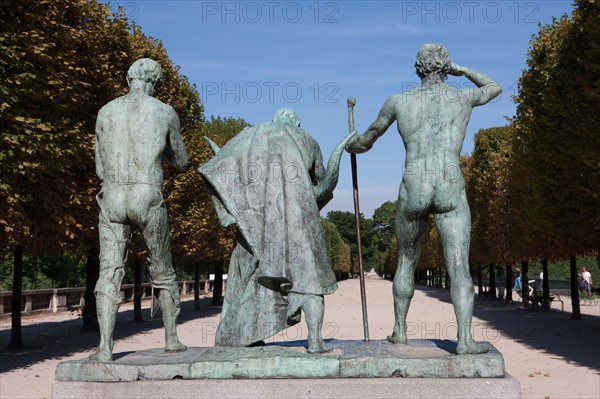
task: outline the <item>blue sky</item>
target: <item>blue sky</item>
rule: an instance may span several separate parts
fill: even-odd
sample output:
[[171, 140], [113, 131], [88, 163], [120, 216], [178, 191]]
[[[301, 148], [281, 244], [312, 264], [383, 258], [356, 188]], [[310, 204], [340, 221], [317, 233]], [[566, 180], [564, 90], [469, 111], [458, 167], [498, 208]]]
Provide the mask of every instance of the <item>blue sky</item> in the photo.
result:
[[[303, 127], [319, 142], [325, 159], [347, 132], [347, 96], [356, 97], [355, 120], [357, 130], [362, 133], [376, 117], [381, 106], [389, 96], [407, 90], [420, 82], [414, 71], [415, 56], [420, 46], [428, 42], [443, 43], [448, 49], [453, 62], [488, 74], [503, 87], [502, 96], [491, 103], [474, 110], [463, 147], [463, 153], [473, 152], [473, 135], [481, 128], [504, 125], [506, 117], [515, 116], [515, 105], [511, 99], [517, 89], [517, 81], [526, 65], [526, 56], [531, 36], [539, 30], [538, 23], [544, 24], [572, 10], [571, 2], [562, 0], [530, 1], [209, 1], [135, 0], [111, 2], [113, 7], [122, 6], [130, 18], [143, 28], [145, 33], [161, 40], [173, 61], [200, 91], [206, 115], [241, 117], [252, 124], [271, 119], [278, 108], [291, 107], [299, 113]], [[402, 142], [394, 124], [375, 144], [370, 153], [358, 155], [358, 164], [361, 210], [368, 218], [383, 201], [395, 200], [401, 178], [404, 153]], [[345, 155], [341, 165], [340, 178], [334, 199], [324, 210], [353, 210], [349, 155]], [[450, 77], [448, 83], [463, 86], [471, 84], [467, 79]]]

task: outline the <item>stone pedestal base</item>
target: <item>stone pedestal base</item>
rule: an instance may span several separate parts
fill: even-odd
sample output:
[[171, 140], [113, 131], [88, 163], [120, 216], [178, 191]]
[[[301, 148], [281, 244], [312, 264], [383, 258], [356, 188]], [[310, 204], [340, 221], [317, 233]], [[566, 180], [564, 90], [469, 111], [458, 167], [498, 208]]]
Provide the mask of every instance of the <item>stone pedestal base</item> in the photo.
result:
[[115, 354], [114, 362], [99, 362], [86, 359], [59, 363], [56, 372], [56, 380], [53, 392], [53, 398], [188, 398], [365, 398], [520, 398], [519, 382], [505, 374], [503, 356], [488, 342], [488, 353], [472, 355], [456, 355], [456, 342], [436, 340], [412, 340], [406, 345], [393, 345], [386, 341], [343, 341], [331, 340], [326, 343], [332, 348], [331, 352], [319, 355], [306, 353], [306, 341], [286, 342], [251, 348], [191, 348], [181, 353], [166, 353], [161, 349], [152, 349], [133, 353]]
[[223, 379], [111, 382], [69, 382], [57, 381], [53, 388], [52, 397], [57, 399], [62, 398], [138, 398], [142, 399], [153, 398], [167, 399], [196, 398], [255, 398], [268, 399], [291, 398], [344, 398], [399, 398], [424, 398], [467, 399], [471, 398], [504, 399], [521, 398], [519, 382], [507, 374], [504, 378], [341, 378], [311, 379]]

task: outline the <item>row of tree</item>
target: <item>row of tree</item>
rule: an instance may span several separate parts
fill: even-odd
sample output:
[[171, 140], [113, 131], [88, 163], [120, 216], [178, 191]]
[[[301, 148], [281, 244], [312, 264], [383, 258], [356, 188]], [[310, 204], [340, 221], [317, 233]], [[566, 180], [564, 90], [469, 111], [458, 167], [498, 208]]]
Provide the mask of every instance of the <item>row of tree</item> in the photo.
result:
[[[11, 1], [1, 10], [0, 19], [3, 29], [0, 35], [0, 117], [2, 133], [0, 154], [0, 255], [12, 254], [13, 331], [10, 347], [21, 347], [20, 327], [21, 293], [24, 261], [27, 267], [26, 279], [35, 287], [41, 284], [86, 284], [86, 307], [84, 311], [84, 329], [96, 329], [94, 286], [99, 272], [96, 195], [100, 183], [94, 173], [94, 129], [97, 112], [105, 103], [128, 92], [125, 76], [127, 69], [137, 58], [148, 57], [158, 61], [163, 69], [165, 80], [156, 97], [173, 106], [179, 115], [183, 137], [190, 159], [190, 170], [177, 175], [165, 168], [164, 198], [168, 204], [173, 254], [176, 265], [188, 271], [193, 268], [197, 280], [201, 271], [214, 271], [217, 279], [225, 272], [234, 232], [220, 227], [205, 187], [196, 169], [213, 154], [202, 136], [207, 136], [220, 146], [249, 124], [240, 119], [213, 117], [205, 121], [197, 90], [171, 61], [160, 41], [144, 35], [140, 27], [129, 21], [121, 10], [113, 12], [108, 5], [88, 0], [68, 0], [61, 3], [41, 0], [34, 2]], [[330, 212], [323, 225], [333, 267], [338, 274], [357, 273], [354, 215], [348, 212]], [[371, 219], [362, 218], [366, 268], [377, 267], [391, 243], [394, 205], [386, 202]], [[140, 276], [146, 249], [138, 232], [134, 232], [130, 247], [132, 272], [127, 274], [133, 279]], [[217, 281], [213, 303], [218, 304], [221, 298]], [[79, 272], [82, 266], [87, 274], [83, 279]]]
[[[379, 273], [384, 273], [385, 256], [393, 242], [394, 238], [393, 230], [395, 214], [395, 202], [388, 201], [376, 209], [372, 218], [365, 218], [362, 214], [360, 215], [363, 264], [365, 270], [376, 269]], [[343, 211], [330, 211], [323, 220], [326, 236], [334, 270], [338, 273], [347, 273], [354, 274], [358, 273], [358, 251], [357, 247], [355, 217], [354, 213]], [[338, 244], [331, 246], [329, 236], [335, 236]], [[341, 250], [343, 255], [339, 256], [335, 254]]]
[[[97, 205], [94, 198], [100, 187], [94, 168], [94, 129], [97, 112], [107, 102], [127, 93], [126, 71], [135, 60], [146, 56], [155, 60], [163, 67], [164, 83], [156, 97], [173, 106], [180, 118], [182, 134], [190, 157], [190, 170], [182, 174], [165, 173], [165, 190], [170, 216], [174, 256], [178, 263], [201, 265], [223, 264], [230, 251], [232, 231], [221, 229], [196, 169], [212, 155], [211, 150], [201, 137], [207, 135], [220, 146], [248, 124], [242, 119], [216, 117], [205, 121], [198, 91], [171, 61], [161, 42], [144, 34], [139, 26], [128, 20], [122, 10], [112, 11], [107, 4], [101, 4], [94, 0], [34, 1], [6, 0], [0, 10], [0, 214], [0, 253], [11, 253], [14, 263], [11, 347], [21, 347], [20, 327], [21, 293], [24, 254], [39, 255], [61, 252], [86, 259], [87, 282], [85, 323], [95, 323], [93, 288], [98, 274]], [[143, 258], [144, 245], [134, 236], [133, 258]]]
[[[519, 81], [519, 94], [514, 98], [517, 104], [517, 115], [505, 126], [481, 130], [476, 134], [473, 154], [460, 159], [472, 215], [472, 237], [470, 259], [473, 272], [480, 276], [485, 266], [492, 285], [498, 271], [506, 280], [506, 287], [512, 287], [514, 266], [519, 263], [523, 272], [524, 293], [529, 292], [527, 287], [529, 262], [540, 260], [544, 277], [545, 308], [549, 309], [549, 262], [569, 259], [573, 312], [573, 318], [580, 318], [577, 267], [578, 255], [600, 255], [600, 137], [597, 133], [600, 122], [600, 47], [600, 3], [589, 0], [576, 0], [572, 16], [564, 16], [541, 28], [531, 42], [528, 57], [528, 66]], [[396, 202], [386, 202], [376, 209], [372, 219], [361, 218], [364, 263], [367, 269], [374, 268], [384, 274], [393, 274], [397, 266], [398, 249], [393, 230]], [[354, 216], [351, 212], [330, 211], [324, 223], [331, 253], [346, 253], [332, 256], [334, 269], [338, 272], [357, 272], [355, 224]], [[428, 276], [436, 275], [441, 280], [444, 261], [440, 239], [431, 216], [429, 230], [423, 239], [421, 256], [417, 270], [431, 270]]]
[[[600, 35], [600, 3], [588, 0], [577, 0], [571, 16], [564, 16], [540, 28], [540, 32], [531, 41], [528, 56], [528, 66], [519, 81], [519, 94], [514, 98], [517, 104], [517, 115], [508, 125], [482, 130], [476, 134], [474, 152], [465, 164], [467, 191], [473, 219], [471, 262], [481, 265], [490, 265], [490, 275], [497, 264], [507, 268], [506, 276], [511, 275], [512, 265], [520, 261], [525, 284], [527, 280], [528, 260], [539, 259], [542, 264], [544, 275], [548, 277], [548, 261], [569, 258], [571, 265], [571, 286], [573, 306], [573, 318], [580, 318], [577, 281], [576, 255], [600, 253], [600, 137], [597, 129], [600, 125]], [[549, 306], [547, 280], [545, 283], [546, 306]]]
[[[199, 268], [213, 265], [219, 277], [231, 249], [233, 232], [220, 227], [196, 168], [213, 154], [201, 136], [207, 135], [220, 146], [248, 124], [235, 118], [204, 118], [198, 91], [170, 60], [161, 42], [146, 35], [120, 11], [112, 12], [108, 6], [92, 0], [26, 1], [7, 0], [0, 13], [0, 251], [14, 255], [12, 348], [21, 346], [20, 329], [21, 289], [24, 254], [50, 254], [58, 251], [86, 259], [87, 283], [86, 303], [93, 304], [93, 288], [98, 272], [97, 206], [94, 199], [100, 185], [94, 170], [94, 127], [97, 110], [109, 101], [128, 92], [124, 74], [133, 61], [144, 56], [157, 60], [164, 69], [165, 82], [157, 97], [175, 108], [180, 118], [183, 136], [190, 156], [191, 170], [179, 175], [166, 172], [165, 193], [169, 209], [175, 262]], [[520, 78], [517, 115], [507, 126], [483, 130], [477, 133], [474, 154], [461, 160], [473, 216], [472, 263], [482, 265], [511, 265], [520, 261], [525, 274], [528, 260], [541, 259], [544, 266], [551, 259], [571, 258], [571, 281], [576, 284], [576, 254], [600, 252], [600, 137], [595, 132], [599, 124], [600, 94], [600, 27], [598, 21], [600, 4], [590, 0], [576, 0], [573, 16], [565, 16], [543, 27], [531, 43], [527, 69]], [[397, 264], [397, 247], [393, 233], [395, 202], [385, 202], [369, 220], [361, 216], [365, 267], [392, 274]], [[339, 273], [357, 272], [354, 214], [332, 210], [323, 223], [334, 269]], [[444, 265], [438, 234], [431, 222], [420, 265]], [[145, 255], [139, 238], [131, 249], [137, 261]], [[94, 323], [95, 315], [88, 305], [84, 321]], [[574, 317], [579, 317], [576, 286], [573, 297]]]
[[[577, 280], [577, 255], [600, 254], [600, 136], [597, 132], [600, 125], [600, 44], [600, 3], [589, 0], [576, 0], [572, 16], [564, 16], [540, 28], [540, 32], [531, 40], [527, 67], [519, 81], [519, 93], [514, 99], [517, 104], [517, 115], [505, 126], [481, 130], [476, 134], [474, 150], [471, 155], [461, 157], [461, 169], [465, 177], [472, 218], [472, 237], [470, 259], [473, 272], [480, 274], [484, 266], [492, 283], [498, 267], [506, 268], [501, 274], [507, 279], [506, 286], [512, 286], [514, 264], [520, 264], [524, 282], [523, 293], [527, 292], [529, 261], [540, 260], [544, 276], [549, 276], [548, 263], [569, 258], [573, 311], [573, 318], [580, 318]], [[397, 246], [393, 232], [394, 202], [387, 202], [377, 209], [372, 220], [367, 219], [363, 225], [366, 264], [375, 263], [384, 274], [393, 274], [397, 264]], [[444, 263], [440, 240], [432, 217], [417, 269], [439, 269]], [[331, 211], [328, 216], [336, 225], [354, 253], [353, 216]], [[547, 277], [544, 283], [545, 307], [549, 308], [549, 289]], [[384, 244], [373, 245], [372, 227]]]

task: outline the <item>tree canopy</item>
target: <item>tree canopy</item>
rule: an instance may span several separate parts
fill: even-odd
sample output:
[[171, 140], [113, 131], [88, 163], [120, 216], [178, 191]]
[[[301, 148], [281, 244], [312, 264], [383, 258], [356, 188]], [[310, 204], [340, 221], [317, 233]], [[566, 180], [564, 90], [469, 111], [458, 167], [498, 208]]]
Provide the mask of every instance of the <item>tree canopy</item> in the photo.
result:
[[513, 182], [529, 189], [520, 199], [527, 222], [524, 228], [526, 243], [531, 244], [529, 257], [565, 258], [570, 255], [600, 250], [600, 138], [596, 131], [600, 125], [600, 44], [600, 28], [597, 23], [600, 18], [600, 3], [589, 0], [577, 0], [572, 16], [564, 16], [540, 28], [540, 32], [531, 41], [528, 57], [528, 66], [519, 82], [519, 93], [515, 98], [517, 105], [516, 127], [517, 131], [513, 146], [515, 166], [519, 166]]

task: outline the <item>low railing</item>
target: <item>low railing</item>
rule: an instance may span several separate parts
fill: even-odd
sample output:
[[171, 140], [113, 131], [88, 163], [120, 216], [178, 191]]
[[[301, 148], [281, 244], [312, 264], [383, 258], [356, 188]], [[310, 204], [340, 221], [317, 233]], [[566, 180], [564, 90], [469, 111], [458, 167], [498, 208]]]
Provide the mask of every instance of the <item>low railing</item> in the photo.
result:
[[[570, 279], [549, 279], [549, 286], [550, 294], [557, 293], [564, 295], [570, 295]], [[499, 299], [503, 299], [506, 294], [505, 277], [498, 277], [496, 280], [496, 288], [498, 293], [497, 295]], [[529, 279], [529, 284], [533, 292], [539, 292], [541, 296], [542, 288], [542, 280], [538, 278]], [[484, 292], [489, 291], [490, 287], [490, 283], [488, 277], [481, 280]], [[478, 283], [476, 278], [474, 278], [474, 286], [477, 287]]]
[[[84, 296], [86, 287], [76, 287], [74, 288], [65, 288], [30, 290], [26, 290], [22, 291], [22, 306], [21, 310], [23, 314], [54, 312], [76, 309], [82, 307], [85, 303]], [[0, 317], [11, 314], [12, 310], [12, 291], [4, 291], [0, 293]], [[134, 299], [134, 284], [122, 285], [120, 293], [124, 302], [131, 301]], [[181, 295], [193, 294], [194, 290], [194, 281], [180, 281], [178, 284], [180, 288]], [[199, 288], [201, 293], [207, 293], [213, 291], [214, 280], [199, 280]], [[142, 286], [142, 299], [152, 295], [152, 288], [150, 283], [144, 283]], [[223, 281], [223, 285], [225, 289], [226, 281]]]

